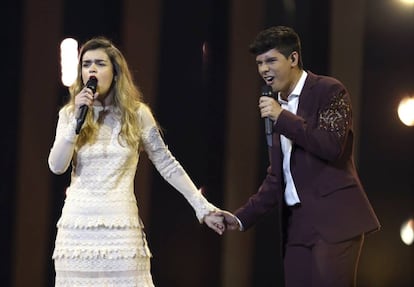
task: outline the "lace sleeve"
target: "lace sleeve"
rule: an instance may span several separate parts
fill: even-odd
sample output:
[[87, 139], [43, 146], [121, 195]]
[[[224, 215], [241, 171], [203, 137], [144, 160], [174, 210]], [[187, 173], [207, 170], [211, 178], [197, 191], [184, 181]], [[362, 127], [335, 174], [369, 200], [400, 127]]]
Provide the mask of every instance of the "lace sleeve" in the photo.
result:
[[76, 125], [76, 120], [74, 115], [65, 109], [61, 109], [59, 113], [59, 117], [57, 125], [55, 139], [52, 147], [49, 154], [48, 161], [49, 167], [52, 172], [56, 174], [61, 174], [65, 172], [69, 166], [72, 159], [76, 137], [75, 129]]
[[154, 126], [144, 131], [142, 135], [142, 141], [144, 145], [145, 151], [147, 152], [148, 156], [155, 166], [161, 175], [166, 179], [171, 178], [174, 173], [181, 175], [185, 172], [181, 166], [171, 153], [168, 148], [165, 144], [159, 132], [158, 128]]
[[319, 114], [318, 125], [320, 129], [326, 131], [335, 133], [340, 140], [343, 140], [351, 124], [351, 116], [352, 118], [351, 109], [351, 104], [349, 100], [346, 96], [345, 90], [332, 98], [330, 103], [326, 109], [322, 110]]
[[208, 202], [207, 200], [196, 187], [179, 162], [173, 156], [164, 142], [156, 126], [153, 126], [143, 131], [142, 136], [142, 142], [150, 160], [151, 160], [156, 168], [166, 181], [169, 183], [184, 196], [193, 208], [199, 221], [202, 222], [205, 215], [217, 209], [217, 208]]

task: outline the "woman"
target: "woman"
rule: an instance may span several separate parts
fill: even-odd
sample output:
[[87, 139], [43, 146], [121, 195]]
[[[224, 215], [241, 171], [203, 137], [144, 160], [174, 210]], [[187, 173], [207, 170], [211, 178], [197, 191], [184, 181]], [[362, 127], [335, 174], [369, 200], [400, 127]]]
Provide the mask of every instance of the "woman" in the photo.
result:
[[[183, 195], [195, 210], [197, 218], [220, 234], [224, 229], [222, 218], [212, 214], [217, 209], [203, 197], [182, 167], [174, 158], [163, 141], [155, 120], [148, 106], [142, 102], [140, 93], [134, 83], [125, 59], [119, 50], [106, 38], [93, 38], [84, 44], [80, 52], [77, 81], [70, 88], [70, 100], [60, 111], [55, 140], [50, 152], [48, 161], [51, 171], [58, 175], [64, 173], [72, 162], [71, 183], [67, 190], [65, 202], [60, 219], [57, 224], [58, 229], [53, 256], [56, 274], [55, 286], [154, 286], [150, 272], [150, 260], [151, 254], [147, 244], [142, 222], [138, 215], [138, 210], [133, 188], [135, 175], [140, 151], [145, 150], [159, 172], [167, 181]], [[90, 106], [85, 121], [77, 136], [76, 128], [81, 106]], [[97, 80], [96, 88], [85, 83], [94, 78]]]

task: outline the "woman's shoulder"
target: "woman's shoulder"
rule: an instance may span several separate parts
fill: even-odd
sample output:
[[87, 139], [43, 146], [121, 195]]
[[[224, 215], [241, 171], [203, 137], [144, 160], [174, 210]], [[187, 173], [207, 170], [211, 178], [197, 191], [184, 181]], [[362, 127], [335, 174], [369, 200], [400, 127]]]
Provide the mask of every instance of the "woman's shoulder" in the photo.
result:
[[72, 107], [69, 105], [64, 105], [64, 106], [60, 108], [59, 113], [59, 117], [67, 117], [65, 118], [72, 117], [74, 115], [74, 111], [73, 107]]
[[138, 114], [149, 113], [151, 113], [150, 106], [149, 108], [148, 104], [141, 102], [139, 105], [138, 110]]
[[155, 122], [154, 116], [150, 108], [147, 104], [143, 103], [141, 103], [138, 109], [138, 116], [139, 120], [143, 127], [146, 127], [150, 125], [153, 125]]
[[153, 114], [148, 104], [144, 103], [140, 103], [140, 104], [137, 110], [138, 117], [141, 119], [144, 118], [153, 117]]

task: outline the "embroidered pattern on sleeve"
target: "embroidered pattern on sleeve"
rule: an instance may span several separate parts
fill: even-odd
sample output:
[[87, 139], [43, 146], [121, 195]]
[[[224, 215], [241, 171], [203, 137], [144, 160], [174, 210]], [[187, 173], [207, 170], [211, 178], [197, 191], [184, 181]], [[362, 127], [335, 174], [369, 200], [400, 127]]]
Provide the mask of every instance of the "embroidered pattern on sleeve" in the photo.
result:
[[318, 123], [318, 127], [323, 130], [335, 133], [341, 140], [345, 137], [351, 123], [351, 118], [352, 114], [351, 109], [351, 105], [349, 101], [345, 96], [345, 90], [332, 98], [331, 102], [328, 107], [320, 112], [319, 117]]
[[142, 140], [144, 144], [146, 152], [153, 163], [162, 176], [166, 178], [170, 178], [174, 173], [178, 173], [180, 175], [184, 174], [184, 170], [178, 162], [171, 153], [168, 148], [165, 144], [159, 132], [158, 128], [152, 127], [148, 130], [143, 132], [142, 136]]

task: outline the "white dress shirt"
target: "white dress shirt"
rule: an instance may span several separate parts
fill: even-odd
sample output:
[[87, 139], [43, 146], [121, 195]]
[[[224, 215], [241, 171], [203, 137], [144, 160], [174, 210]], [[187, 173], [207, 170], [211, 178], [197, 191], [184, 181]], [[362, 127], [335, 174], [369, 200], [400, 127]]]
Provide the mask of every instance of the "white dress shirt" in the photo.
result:
[[[284, 197], [287, 205], [292, 206], [300, 202], [300, 201], [292, 176], [290, 168], [290, 161], [292, 148], [292, 144], [291, 140], [280, 134], [281, 147], [283, 155], [283, 171], [284, 179], [286, 184]], [[278, 97], [278, 101], [283, 109], [288, 110], [296, 115], [299, 102], [299, 97], [302, 91], [307, 75], [307, 71], [302, 71], [302, 74], [292, 93], [288, 97], [288, 101], [281, 99], [279, 92]], [[239, 224], [239, 230], [241, 231], [245, 230], [239, 218], [235, 217]]]
[[[292, 146], [292, 141], [284, 136], [280, 134], [281, 147], [283, 155], [283, 171], [284, 179], [286, 184], [284, 197], [287, 205], [292, 206], [301, 202], [297, 192], [294, 181], [292, 177], [290, 166]], [[301, 76], [294, 89], [285, 102], [281, 97], [279, 92], [278, 97], [278, 101], [283, 109], [290, 111], [292, 113], [296, 114], [299, 102], [299, 97], [301, 93], [307, 76], [307, 72], [303, 71]]]

